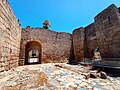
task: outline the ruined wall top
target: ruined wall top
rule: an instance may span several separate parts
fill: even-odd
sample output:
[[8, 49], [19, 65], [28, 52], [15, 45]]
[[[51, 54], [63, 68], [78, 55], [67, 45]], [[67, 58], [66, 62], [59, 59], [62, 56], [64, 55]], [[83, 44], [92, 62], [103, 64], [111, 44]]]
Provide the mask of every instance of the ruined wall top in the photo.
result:
[[120, 7], [118, 8], [119, 10], [119, 14], [120, 12]]
[[91, 24], [85, 27], [87, 37], [91, 37], [90, 36], [92, 37], [96, 35], [95, 31], [95, 27], [94, 23], [91, 23]]
[[80, 32], [78, 31], [83, 31], [84, 29], [84, 27], [79, 27], [81, 28], [78, 28], [74, 30], [73, 29], [73, 34], [76, 33]]
[[[5, 10], [6, 9], [7, 13], [9, 16], [12, 16], [12, 17], [15, 20], [14, 23], [16, 23], [20, 30], [22, 27], [21, 27], [21, 24], [13, 11], [9, 3], [8, 0], [0, 0], [0, 3], [2, 7]], [[6, 7], [3, 6], [5, 5]], [[9, 26], [8, 28], [10, 28]], [[3, 5], [3, 4], [5, 4]], [[7, 7], [7, 8], [6, 8]]]
[[56, 32], [55, 30], [47, 29], [42, 28], [38, 27], [35, 28], [31, 26], [27, 26], [26, 28], [22, 28], [22, 32], [23, 31], [36, 30], [38, 30], [44, 32], [51, 32], [61, 34], [67, 34], [72, 35], [70, 33], [64, 32]]
[[113, 4], [110, 5], [110, 6], [105, 9], [97, 15], [95, 17], [95, 21], [98, 19], [104, 17], [107, 13], [107, 15], [114, 12], [117, 13], [119, 13], [119, 9]]

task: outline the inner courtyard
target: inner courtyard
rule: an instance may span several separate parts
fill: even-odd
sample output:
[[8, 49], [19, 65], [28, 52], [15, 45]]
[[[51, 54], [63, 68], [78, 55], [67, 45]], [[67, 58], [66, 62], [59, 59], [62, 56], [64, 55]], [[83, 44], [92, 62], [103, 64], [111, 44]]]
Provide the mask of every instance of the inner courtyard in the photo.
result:
[[28, 26], [23, 28], [20, 22], [17, 18], [9, 4], [8, 0], [0, 0], [0, 90], [119, 90], [120, 88], [120, 8], [113, 4], [112, 4], [99, 13], [94, 17], [94, 21], [88, 25], [84, 27], [79, 27], [74, 29], [72, 33], [63, 32], [59, 32], [50, 29], [50, 20], [43, 20], [43, 27], [36, 27]]

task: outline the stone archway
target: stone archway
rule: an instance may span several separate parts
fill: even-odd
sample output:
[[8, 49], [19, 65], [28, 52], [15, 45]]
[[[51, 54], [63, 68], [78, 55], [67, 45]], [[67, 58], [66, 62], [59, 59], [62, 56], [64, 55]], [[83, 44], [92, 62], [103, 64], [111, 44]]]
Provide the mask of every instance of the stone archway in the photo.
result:
[[41, 57], [42, 51], [41, 44], [39, 42], [35, 41], [29, 41], [31, 42], [27, 42], [25, 46], [25, 65], [34, 64], [40, 64], [41, 62]]

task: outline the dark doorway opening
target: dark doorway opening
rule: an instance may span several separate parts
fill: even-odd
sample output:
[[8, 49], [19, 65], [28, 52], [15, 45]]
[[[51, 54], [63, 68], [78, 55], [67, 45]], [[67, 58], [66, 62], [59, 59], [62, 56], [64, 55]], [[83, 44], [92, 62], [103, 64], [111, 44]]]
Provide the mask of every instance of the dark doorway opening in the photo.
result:
[[28, 42], [25, 47], [25, 65], [34, 64], [40, 64], [41, 62], [41, 52], [42, 52], [41, 48], [41, 44], [39, 42], [35, 41], [30, 41], [32, 42]]

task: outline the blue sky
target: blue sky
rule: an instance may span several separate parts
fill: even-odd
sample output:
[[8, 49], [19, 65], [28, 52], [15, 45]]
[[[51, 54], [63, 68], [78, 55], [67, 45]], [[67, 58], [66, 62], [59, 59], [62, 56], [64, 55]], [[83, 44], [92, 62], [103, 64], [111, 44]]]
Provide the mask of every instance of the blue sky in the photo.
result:
[[47, 19], [48, 20], [50, 21], [51, 25], [50, 29], [54, 30], [58, 32], [70, 32], [70, 33], [75, 29], [80, 27], [84, 27], [88, 25], [94, 21], [94, 17], [103, 10], [111, 4], [115, 4], [118, 7], [120, 7], [120, 0], [8, 0], [16, 16], [20, 21], [20, 22], [22, 25], [22, 27], [25, 27], [29, 25], [33, 27], [42, 27], [43, 25], [42, 26], [43, 21]]

